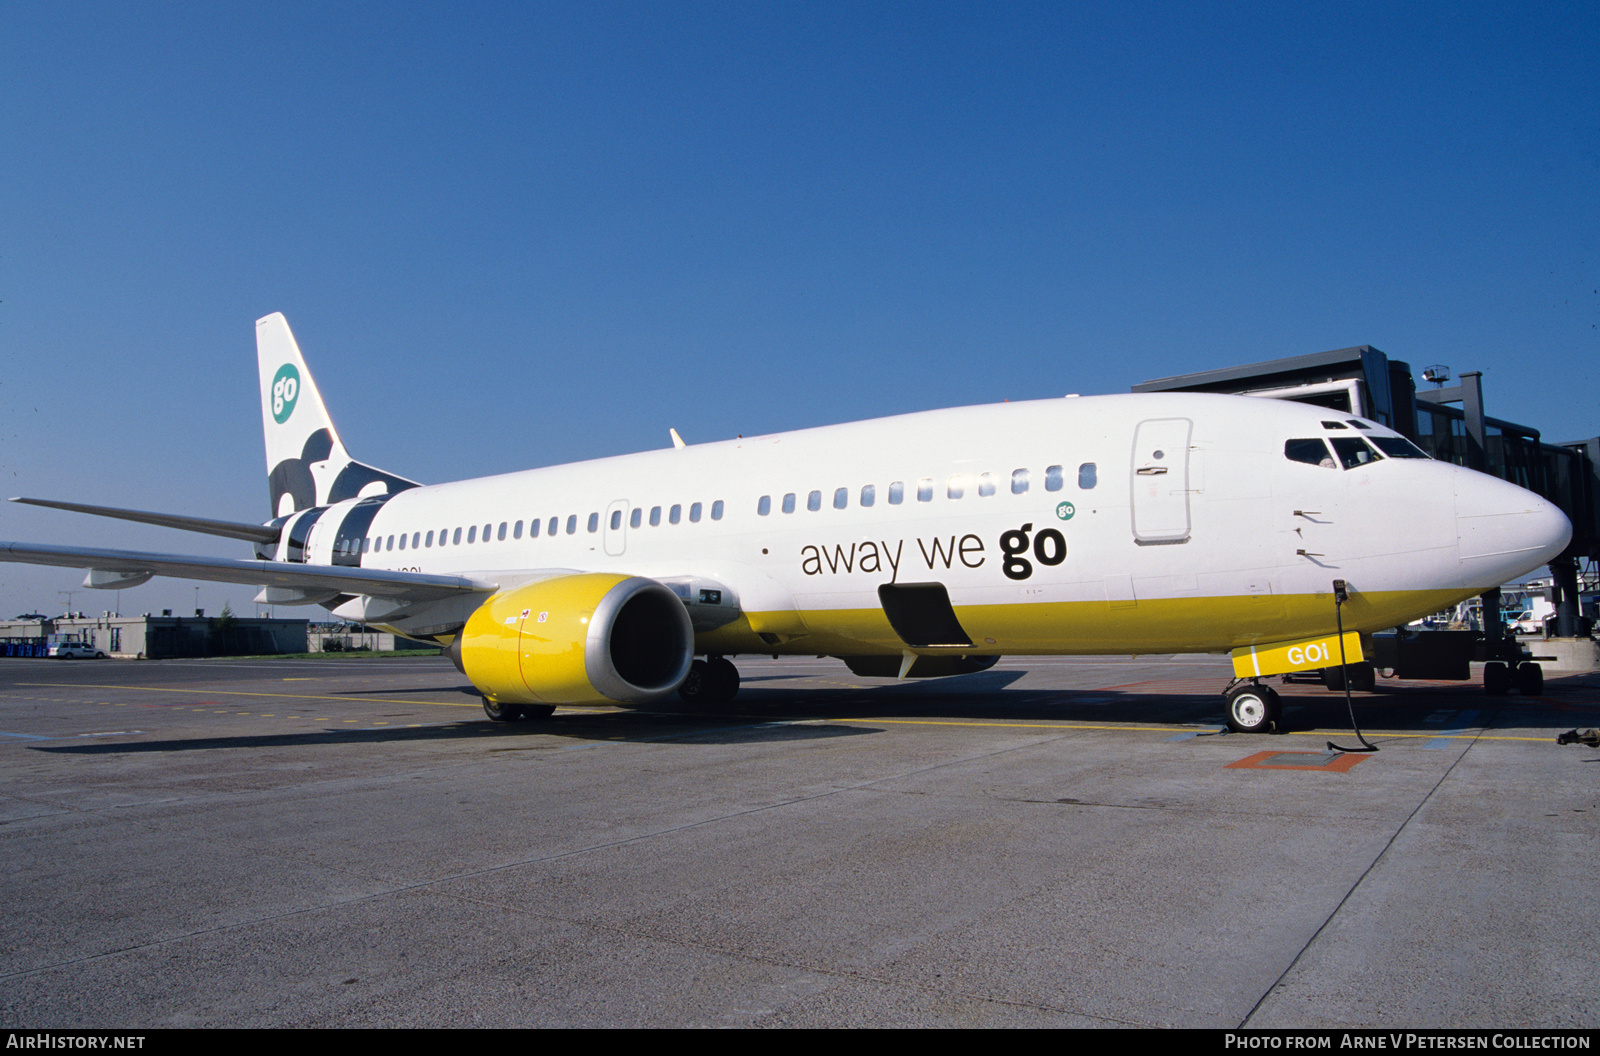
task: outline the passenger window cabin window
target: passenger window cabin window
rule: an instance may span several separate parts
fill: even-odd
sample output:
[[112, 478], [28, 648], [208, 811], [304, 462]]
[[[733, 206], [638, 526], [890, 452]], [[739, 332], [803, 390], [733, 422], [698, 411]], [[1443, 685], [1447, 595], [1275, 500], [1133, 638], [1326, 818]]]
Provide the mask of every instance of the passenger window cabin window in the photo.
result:
[[833, 498], [833, 507], [836, 509], [846, 509], [848, 504], [848, 488], [840, 487], [835, 490]]
[[566, 526], [566, 534], [571, 535], [576, 534], [577, 528], [577, 515], [568, 515]]
[[862, 486], [860, 494], [860, 506], [870, 508], [875, 504], [875, 486], [871, 484], [867, 484]]
[[519, 539], [522, 537], [523, 525], [523, 521], [519, 520], [513, 523], [512, 539]]
[[678, 524], [681, 520], [682, 509], [681, 504], [674, 504], [669, 508], [668, 519], [670, 524]]
[[933, 482], [932, 478], [921, 478], [918, 482], [917, 500], [920, 502], [928, 502], [932, 500]]
[[782, 512], [786, 514], [791, 514], [795, 512], [796, 504], [796, 493], [788, 493], [784, 495], [782, 502]]
[[500, 522], [496, 536], [497, 541], [504, 541], [507, 536], [507, 522]]
[[412, 550], [419, 548], [421, 532], [414, 532], [412, 535]]
[[960, 499], [964, 496], [965, 486], [965, 478], [960, 475], [949, 477], [947, 484], [947, 497], [952, 500]]
[[547, 536], [553, 536], [557, 535], [559, 526], [559, 516], [553, 516], [549, 518], [546, 532]]
[[541, 533], [541, 519], [535, 518], [529, 520], [528, 533], [530, 539], [539, 537]]
[[718, 522], [722, 519], [724, 511], [724, 500], [717, 500], [713, 502], [711, 509], [711, 519]]
[[460, 545], [462, 540], [462, 529], [458, 527], [454, 529], [452, 540], [452, 545]]
[[483, 527], [482, 539], [487, 544], [491, 539], [493, 524], [485, 524]]
[[1284, 454], [1287, 459], [1300, 463], [1327, 468], [1336, 468], [1336, 464], [1326, 445], [1321, 438], [1297, 438], [1285, 441]]
[[689, 519], [691, 523], [699, 523], [702, 513], [702, 504], [698, 502], [691, 504], [689, 514]]
[[904, 494], [904, 482], [896, 481], [889, 486], [888, 500], [891, 505], [898, 505], [903, 502]]
[[469, 526], [467, 534], [467, 543], [472, 544], [476, 542], [477, 530], [476, 524], [472, 526]]
[[758, 501], [758, 516], [766, 516], [770, 514], [771, 506], [771, 497], [768, 495], [763, 495]]
[[610, 529], [614, 531], [621, 529], [622, 515], [621, 509], [612, 510], [609, 521]]
[[406, 536], [403, 532], [399, 537], [400, 546], [399, 547], [400, 550], [406, 550]]
[[994, 496], [996, 489], [996, 485], [993, 473], [982, 473], [979, 479], [979, 496], [983, 497]]
[[649, 517], [649, 524], [652, 526], [659, 526], [661, 522], [662, 507], [656, 506], [651, 509]]
[[599, 527], [599, 514], [592, 511], [587, 520], [587, 532], [592, 533], [597, 532]]
[[642, 524], [643, 512], [643, 507], [633, 507], [631, 511], [629, 521], [630, 527], [635, 529], [640, 528]]
[[426, 533], [425, 540], [425, 547], [430, 549], [433, 545], [434, 535], [434, 531], [430, 530]]
[[1052, 492], [1061, 490], [1064, 482], [1063, 473], [1063, 467], [1058, 465], [1047, 467], [1045, 478], [1045, 486], [1047, 491]]
[[1028, 491], [1029, 485], [1029, 476], [1027, 468], [1015, 469], [1011, 476], [1011, 490], [1013, 494], [1024, 494]]
[[1097, 485], [1097, 467], [1095, 463], [1086, 463], [1079, 466], [1078, 474], [1078, 487], [1083, 490], [1091, 490]]
[[807, 503], [807, 507], [808, 511], [815, 512], [820, 510], [821, 506], [821, 494], [820, 490], [813, 490], [808, 494]]

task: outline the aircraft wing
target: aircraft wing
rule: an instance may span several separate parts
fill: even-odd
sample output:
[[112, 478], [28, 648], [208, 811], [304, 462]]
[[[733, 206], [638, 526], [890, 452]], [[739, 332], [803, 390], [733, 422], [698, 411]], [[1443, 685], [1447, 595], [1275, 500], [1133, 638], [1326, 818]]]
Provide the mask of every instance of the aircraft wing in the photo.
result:
[[417, 602], [436, 600], [456, 595], [493, 592], [499, 586], [493, 582], [466, 577], [347, 567], [34, 544], [0, 541], [0, 561], [89, 569], [91, 581], [100, 572], [101, 580], [96, 586], [134, 585], [156, 575], [270, 587], [305, 593], [351, 594]]
[[12, 502], [115, 518], [266, 544], [273, 544], [279, 540], [279, 528], [255, 524], [67, 502], [19, 496], [11, 498]]

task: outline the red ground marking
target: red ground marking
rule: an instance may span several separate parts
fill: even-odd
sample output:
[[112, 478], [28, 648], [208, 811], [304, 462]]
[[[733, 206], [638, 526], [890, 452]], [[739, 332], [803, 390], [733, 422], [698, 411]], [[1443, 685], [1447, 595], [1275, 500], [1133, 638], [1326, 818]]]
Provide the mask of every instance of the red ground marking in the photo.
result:
[[1281, 762], [1266, 762], [1266, 760], [1300, 756], [1322, 759], [1328, 753], [1314, 752], [1285, 752], [1269, 750], [1256, 753], [1235, 762], [1226, 764], [1225, 768], [1244, 768], [1282, 770], [1294, 770], [1345, 773], [1370, 756], [1363, 754], [1341, 754], [1327, 763], [1309, 764], [1296, 764]]

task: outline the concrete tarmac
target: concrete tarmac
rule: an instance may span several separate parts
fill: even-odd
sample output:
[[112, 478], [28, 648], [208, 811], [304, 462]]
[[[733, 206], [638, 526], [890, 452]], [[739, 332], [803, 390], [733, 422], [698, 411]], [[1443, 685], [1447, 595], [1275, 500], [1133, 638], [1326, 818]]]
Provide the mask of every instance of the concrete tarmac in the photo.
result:
[[1287, 734], [1244, 736], [1219, 732], [1227, 661], [1206, 657], [1008, 659], [983, 674], [911, 684], [852, 677], [838, 661], [740, 659], [745, 684], [735, 705], [715, 715], [673, 707], [562, 709], [549, 722], [488, 723], [466, 681], [444, 660], [247, 659], [151, 662], [0, 660], [0, 1022], [9, 1027], [796, 1026], [1595, 1027], [1600, 1024], [1600, 918], [1593, 909], [1600, 751], [1554, 743], [1562, 729], [1600, 725], [1600, 683], [1552, 678], [1542, 699], [1489, 698], [1474, 684], [1385, 682], [1355, 703], [1376, 755], [1329, 752], [1326, 741], [1354, 746], [1342, 697], [1313, 684], [1285, 686]]

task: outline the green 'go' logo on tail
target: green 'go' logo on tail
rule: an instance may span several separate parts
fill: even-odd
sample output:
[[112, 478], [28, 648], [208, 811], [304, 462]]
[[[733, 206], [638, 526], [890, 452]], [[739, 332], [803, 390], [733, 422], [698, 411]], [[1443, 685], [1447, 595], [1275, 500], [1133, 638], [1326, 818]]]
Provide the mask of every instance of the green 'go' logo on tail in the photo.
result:
[[280, 425], [286, 422], [292, 413], [295, 405], [300, 385], [298, 372], [294, 364], [285, 364], [279, 369], [274, 378], [271, 390], [272, 400], [272, 411], [274, 419]]

